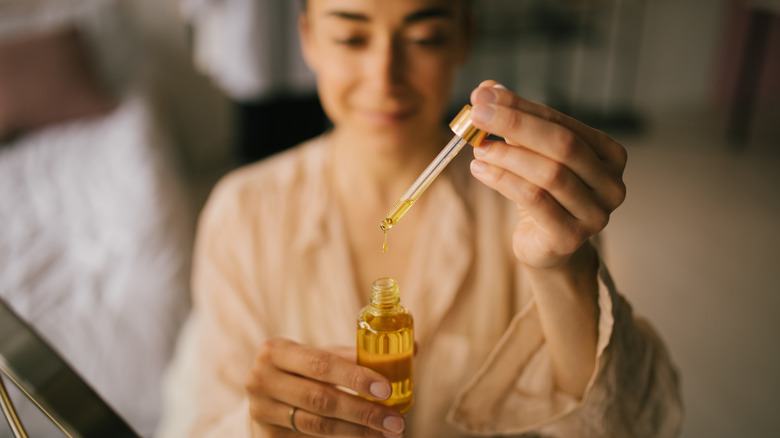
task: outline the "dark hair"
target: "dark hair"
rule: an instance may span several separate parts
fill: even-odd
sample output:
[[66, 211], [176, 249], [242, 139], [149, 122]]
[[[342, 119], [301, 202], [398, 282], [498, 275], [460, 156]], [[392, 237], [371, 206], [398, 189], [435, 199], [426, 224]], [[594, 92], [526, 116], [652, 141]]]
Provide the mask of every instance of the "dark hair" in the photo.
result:
[[[467, 11], [471, 11], [474, 4], [474, 1], [472, 0], [462, 0], [465, 5]], [[299, 0], [300, 10], [302, 11], [306, 11], [308, 2], [308, 0]]]

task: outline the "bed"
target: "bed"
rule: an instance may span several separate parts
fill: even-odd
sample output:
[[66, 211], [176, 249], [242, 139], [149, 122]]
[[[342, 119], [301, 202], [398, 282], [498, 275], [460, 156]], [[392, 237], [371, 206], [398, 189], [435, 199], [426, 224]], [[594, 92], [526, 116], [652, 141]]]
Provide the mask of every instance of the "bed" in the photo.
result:
[[[188, 282], [194, 212], [189, 204], [177, 153], [149, 89], [128, 63], [128, 36], [115, 26], [123, 13], [118, 1], [71, 1], [6, 0], [0, 3], [0, 296], [69, 362], [122, 417], [144, 436], [152, 435], [160, 415], [160, 383], [181, 325], [189, 309]], [[31, 436], [52, 436], [52, 425], [18, 394], [13, 398]], [[0, 437], [11, 436], [1, 421]]]

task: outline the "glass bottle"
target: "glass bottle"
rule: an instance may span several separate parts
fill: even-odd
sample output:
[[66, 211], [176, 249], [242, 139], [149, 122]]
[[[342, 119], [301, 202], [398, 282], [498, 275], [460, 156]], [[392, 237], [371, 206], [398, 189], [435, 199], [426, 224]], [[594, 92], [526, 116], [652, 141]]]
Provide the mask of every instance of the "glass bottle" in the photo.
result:
[[413, 318], [410, 312], [400, 304], [399, 287], [393, 278], [379, 278], [372, 283], [370, 303], [359, 314], [357, 328], [357, 364], [373, 369], [390, 380], [392, 391], [390, 398], [380, 402], [403, 413], [407, 412], [413, 404], [413, 359], [414, 349]]

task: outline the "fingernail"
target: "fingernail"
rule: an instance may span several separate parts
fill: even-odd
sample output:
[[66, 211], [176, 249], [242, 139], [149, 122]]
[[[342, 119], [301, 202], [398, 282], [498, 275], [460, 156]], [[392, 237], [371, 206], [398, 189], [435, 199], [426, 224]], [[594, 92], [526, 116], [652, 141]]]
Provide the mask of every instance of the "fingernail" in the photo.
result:
[[391, 388], [387, 384], [380, 382], [373, 382], [370, 386], [370, 391], [374, 398], [380, 400], [384, 400], [388, 398], [391, 394]]
[[393, 433], [397, 434], [403, 431], [404, 427], [404, 422], [403, 418], [395, 416], [389, 416], [384, 419], [383, 423], [383, 427], [387, 430]]
[[491, 88], [494, 88], [506, 90], [507, 88], [501, 84], [496, 84]]
[[474, 147], [474, 155], [477, 156], [483, 156], [487, 153], [490, 148], [489, 144], [484, 146]]
[[470, 166], [472, 171], [478, 173], [484, 172], [487, 166], [486, 163], [477, 160], [473, 160]]
[[472, 109], [471, 116], [472, 121], [476, 121], [484, 123], [490, 123], [495, 116], [495, 108], [490, 105], [477, 105]]
[[489, 88], [481, 87], [477, 89], [474, 97], [476, 101], [478, 101], [481, 103], [492, 103], [496, 102], [497, 98], [495, 92]]

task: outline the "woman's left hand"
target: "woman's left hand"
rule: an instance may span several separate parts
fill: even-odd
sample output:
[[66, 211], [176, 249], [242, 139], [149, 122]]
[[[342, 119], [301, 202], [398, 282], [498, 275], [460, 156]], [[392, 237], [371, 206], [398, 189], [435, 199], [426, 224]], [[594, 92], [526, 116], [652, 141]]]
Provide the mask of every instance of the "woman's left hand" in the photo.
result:
[[584, 243], [607, 225], [611, 214], [625, 199], [626, 189], [622, 178], [627, 158], [625, 148], [603, 132], [589, 127], [544, 105], [526, 100], [500, 86], [494, 81], [485, 81], [471, 93], [472, 119], [474, 125], [502, 138], [506, 141], [487, 141], [474, 150], [475, 159], [471, 165], [472, 174], [485, 184], [501, 193], [517, 205], [521, 217], [512, 237], [514, 251], [519, 260], [527, 266], [539, 269], [562, 268]]

